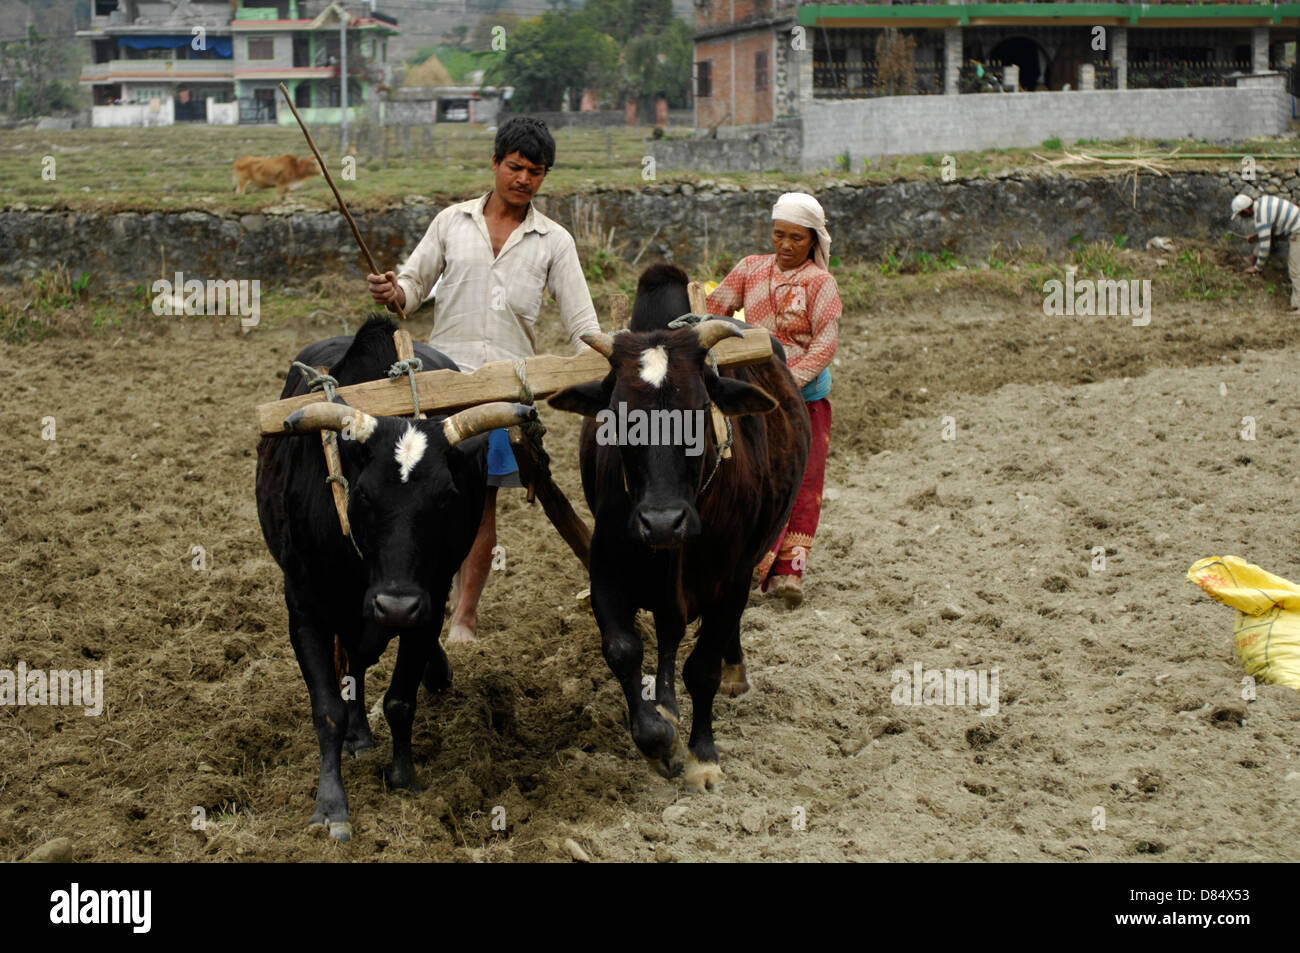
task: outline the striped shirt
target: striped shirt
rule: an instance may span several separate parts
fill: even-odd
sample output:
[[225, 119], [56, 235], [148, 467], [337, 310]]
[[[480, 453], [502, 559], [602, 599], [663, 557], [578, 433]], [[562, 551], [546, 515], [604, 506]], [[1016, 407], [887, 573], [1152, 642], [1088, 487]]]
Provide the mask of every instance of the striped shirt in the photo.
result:
[[1275, 196], [1263, 196], [1254, 203], [1254, 224], [1258, 239], [1256, 255], [1256, 266], [1262, 266], [1270, 254], [1272, 238], [1276, 237], [1280, 239], [1290, 239], [1300, 228], [1300, 208], [1288, 201]]
[[786, 350], [788, 368], [801, 389], [829, 366], [836, 350], [842, 305], [835, 278], [810, 259], [797, 269], [787, 272], [777, 268], [774, 254], [748, 256], [738, 263], [707, 299], [708, 313], [729, 316], [743, 306], [747, 323], [764, 328], [774, 334]]

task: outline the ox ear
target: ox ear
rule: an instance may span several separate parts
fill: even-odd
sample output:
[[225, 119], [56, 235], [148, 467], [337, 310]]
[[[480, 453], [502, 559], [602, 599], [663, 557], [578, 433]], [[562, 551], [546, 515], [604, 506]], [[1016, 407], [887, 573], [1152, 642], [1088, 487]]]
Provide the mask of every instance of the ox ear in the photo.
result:
[[725, 378], [710, 374], [705, 380], [711, 401], [727, 416], [737, 416], [749, 414], [766, 414], [776, 409], [778, 405], [775, 399], [762, 389], [742, 381], [731, 378]]
[[556, 393], [548, 399], [548, 403], [557, 409], [577, 413], [587, 417], [596, 417], [600, 411], [609, 408], [609, 395], [605, 380], [572, 386]]

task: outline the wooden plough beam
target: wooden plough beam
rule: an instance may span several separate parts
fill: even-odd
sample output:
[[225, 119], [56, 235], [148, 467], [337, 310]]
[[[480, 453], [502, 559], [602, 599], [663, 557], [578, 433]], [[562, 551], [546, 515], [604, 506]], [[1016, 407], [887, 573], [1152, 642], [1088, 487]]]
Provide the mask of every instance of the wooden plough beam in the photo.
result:
[[[414, 375], [421, 410], [431, 413], [449, 413], [490, 401], [519, 401], [522, 389], [511, 360], [487, 363], [471, 374], [450, 370], [423, 371]], [[610, 369], [606, 357], [588, 349], [575, 357], [540, 355], [524, 360], [525, 376], [535, 397], [539, 400], [571, 386], [603, 379]], [[337, 388], [337, 395], [351, 406], [373, 415], [409, 415], [413, 412], [410, 384], [404, 377], [395, 381], [377, 380]], [[769, 332], [758, 327], [745, 329], [743, 338], [725, 338], [712, 349], [720, 367], [740, 366], [767, 362], [772, 354]], [[261, 404], [255, 409], [260, 434], [277, 435], [284, 433], [283, 422], [290, 414], [312, 403], [327, 399], [320, 391]]]
[[[492, 401], [521, 399], [522, 386], [511, 361], [491, 362], [470, 375], [443, 369], [412, 374], [419, 394], [420, 418], [427, 412], [447, 413]], [[523, 484], [529, 488], [529, 500], [539, 499], [547, 516], [585, 568], [589, 569], [591, 531], [537, 459], [519, 426], [508, 430]], [[568, 387], [601, 379], [609, 372], [608, 360], [590, 349], [574, 357], [542, 355], [524, 360], [524, 375], [536, 400], [547, 397]], [[406, 416], [414, 412], [409, 381], [400, 377], [396, 381], [378, 380], [337, 388], [336, 393], [351, 406], [373, 415]], [[713, 347], [713, 355], [720, 367], [740, 366], [766, 362], [772, 355], [770, 334], [761, 328], [747, 328], [742, 338], [726, 338]], [[284, 419], [302, 407], [326, 399], [323, 393], [315, 392], [259, 405], [256, 410], [259, 429], [265, 435], [282, 435]], [[321, 433], [329, 475], [342, 476], [335, 433]], [[629, 309], [625, 296], [611, 296], [610, 307], [613, 331], [626, 329]], [[340, 483], [330, 485], [343, 535], [350, 535], [345, 493]], [[393, 332], [398, 360], [414, 357], [412, 338], [406, 329]], [[693, 311], [703, 313], [703, 288], [693, 281], [689, 289]], [[713, 407], [715, 433], [720, 445], [725, 435], [725, 423]]]

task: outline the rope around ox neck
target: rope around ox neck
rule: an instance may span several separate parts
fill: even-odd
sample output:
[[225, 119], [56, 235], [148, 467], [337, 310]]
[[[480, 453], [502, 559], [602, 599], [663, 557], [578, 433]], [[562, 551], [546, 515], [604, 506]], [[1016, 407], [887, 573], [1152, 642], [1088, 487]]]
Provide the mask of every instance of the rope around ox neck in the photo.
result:
[[[734, 435], [730, 417], [724, 417], [726, 424], [726, 439], [717, 445], [715, 461], [712, 471], [699, 491], [700, 495], [704, 493], [718, 472], [726, 450], [732, 448]], [[674, 329], [686, 327], [692, 327], [710, 319], [715, 316], [689, 313], [674, 319], [668, 323], [668, 327]], [[711, 348], [707, 354], [711, 366], [716, 376], [718, 368], [717, 362]]]
[[[301, 372], [308, 386], [308, 391], [322, 390], [329, 401], [333, 402], [339, 385], [337, 379], [326, 373], [321, 373], [315, 368], [295, 360], [292, 365]], [[345, 476], [341, 473], [337, 476], [327, 473], [326, 483], [336, 483], [342, 486], [345, 496], [345, 512], [350, 506], [350, 486]], [[359, 558], [365, 560], [353, 534], [349, 533], [348, 538]], [[337, 433], [331, 431], [324, 435], [327, 443], [337, 445]]]

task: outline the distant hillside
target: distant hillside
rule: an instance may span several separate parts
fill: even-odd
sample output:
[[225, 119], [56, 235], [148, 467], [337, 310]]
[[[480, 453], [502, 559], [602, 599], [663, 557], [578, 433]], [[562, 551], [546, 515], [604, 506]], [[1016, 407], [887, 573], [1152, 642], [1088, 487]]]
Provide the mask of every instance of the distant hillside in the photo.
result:
[[79, 25], [87, 25], [89, 21], [89, 0], [0, 0], [0, 40], [13, 40], [25, 37], [28, 25], [35, 26], [42, 34], [70, 38]]
[[[389, 43], [390, 60], [404, 60], [424, 47], [432, 46], [460, 24], [472, 27], [483, 17], [499, 13], [512, 13], [525, 18], [539, 15], [556, 8], [544, 0], [376, 0], [376, 9], [397, 18], [402, 34]], [[675, 15], [694, 23], [694, 0], [672, 0]], [[582, 3], [572, 3], [572, 9], [580, 8]], [[353, 0], [345, 0], [347, 6], [353, 6]]]
[[[556, 9], [546, 0], [376, 0], [376, 9], [397, 19], [402, 33], [388, 44], [390, 60], [397, 62], [407, 59], [423, 48], [432, 46], [461, 23], [471, 28], [483, 17], [508, 13], [528, 18]], [[71, 36], [76, 28], [88, 26], [91, 0], [0, 0], [0, 39], [17, 39], [24, 35], [28, 24], [49, 35], [66, 37], [69, 43], [82, 44]], [[694, 0], [672, 0], [674, 14], [694, 23]], [[366, 5], [364, 0], [343, 0], [345, 6], [358, 12]], [[571, 7], [580, 9], [581, 3], [574, 2]]]

